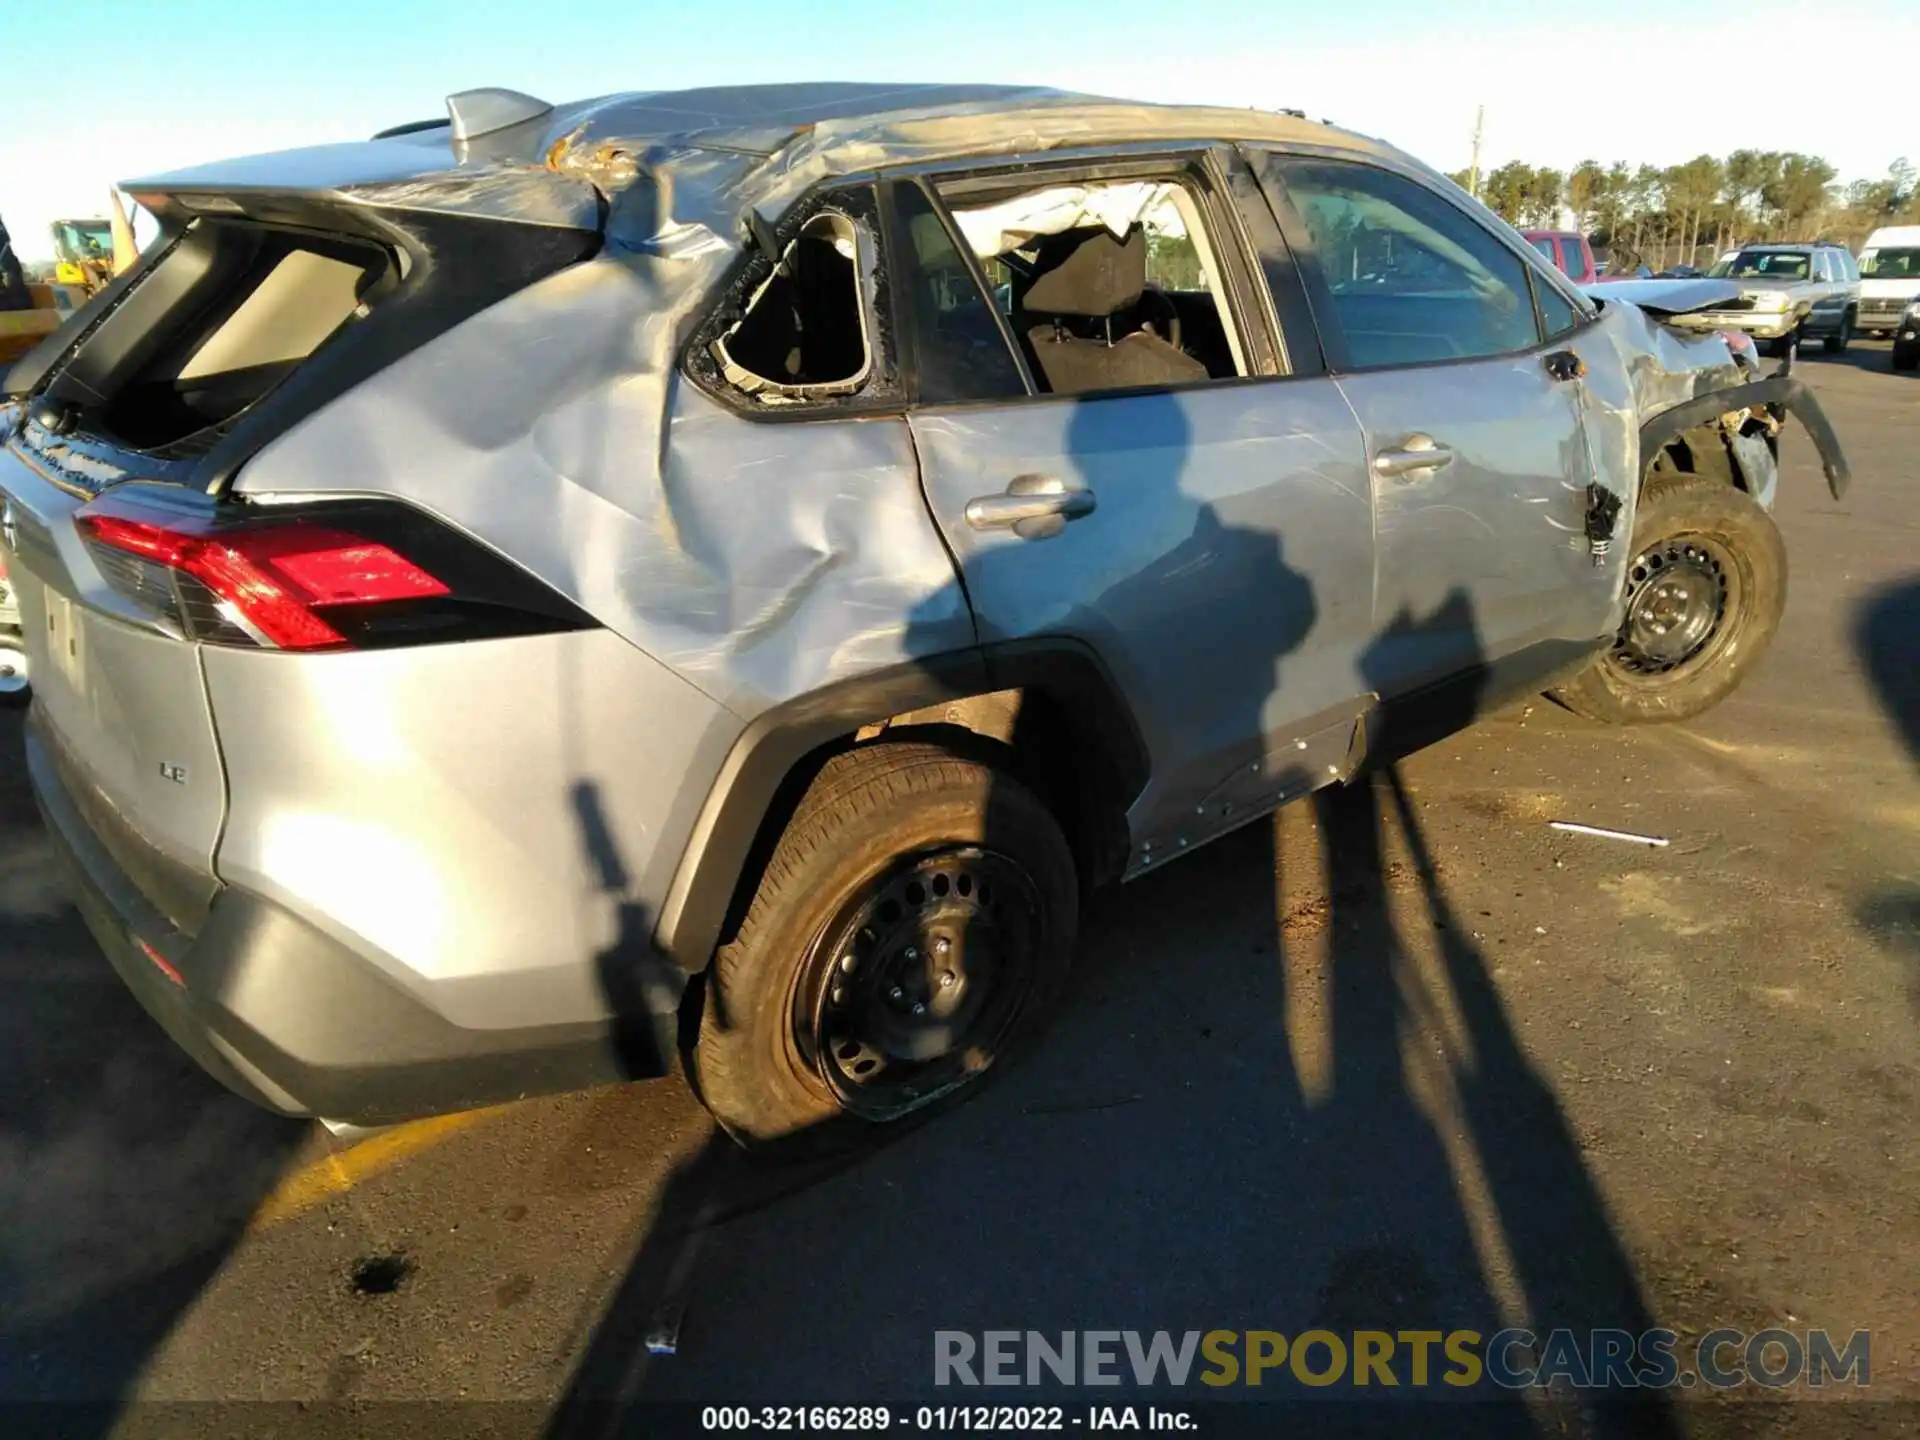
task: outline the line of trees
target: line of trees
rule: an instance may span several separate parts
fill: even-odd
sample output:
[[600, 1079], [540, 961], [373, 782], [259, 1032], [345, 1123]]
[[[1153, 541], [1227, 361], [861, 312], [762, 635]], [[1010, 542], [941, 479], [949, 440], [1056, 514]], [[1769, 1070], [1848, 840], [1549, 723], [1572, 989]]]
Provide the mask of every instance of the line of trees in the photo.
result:
[[[1512, 224], [1556, 228], [1570, 211], [1574, 225], [1621, 263], [1671, 264], [1705, 248], [1714, 253], [1750, 241], [1833, 239], [1856, 251], [1875, 227], [1905, 222], [1920, 223], [1920, 189], [1914, 166], [1904, 158], [1893, 161], [1884, 178], [1837, 186], [1835, 167], [1819, 157], [1790, 152], [1738, 150], [1723, 159], [1704, 154], [1682, 164], [1661, 168], [1584, 160], [1568, 173], [1512, 161], [1482, 177], [1480, 199]], [[1450, 177], [1464, 186], [1469, 178], [1464, 170]]]

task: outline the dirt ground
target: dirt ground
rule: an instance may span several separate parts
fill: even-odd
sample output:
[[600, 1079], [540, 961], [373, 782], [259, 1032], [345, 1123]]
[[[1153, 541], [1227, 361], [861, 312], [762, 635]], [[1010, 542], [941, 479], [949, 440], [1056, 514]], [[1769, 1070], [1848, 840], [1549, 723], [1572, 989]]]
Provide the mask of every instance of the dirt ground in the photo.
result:
[[[1670, 1327], [1687, 1343], [1714, 1328], [1872, 1331], [1871, 1387], [1789, 1391], [1801, 1405], [1705, 1405], [1689, 1393], [1627, 1415], [1516, 1404], [1472, 1412], [1498, 1434], [1920, 1433], [1920, 1156], [1910, 1142], [1920, 1062], [1920, 377], [1890, 374], [1885, 345], [1803, 363], [1849, 449], [1856, 487], [1842, 504], [1828, 499], [1804, 436], [1791, 438], [1779, 512], [1794, 566], [1786, 621], [1762, 669], [1729, 703], [1687, 727], [1610, 731], [1540, 701], [1503, 712], [1365, 785], [1288, 811], [1105, 898], [1085, 919], [1074, 994], [1044, 1048], [969, 1104], [859, 1163], [807, 1174], [753, 1172], [726, 1153], [678, 1082], [593, 1091], [346, 1140], [255, 1112], [200, 1076], [126, 997], [63, 900], [18, 769], [16, 719], [0, 736], [0, 1398], [87, 1401], [102, 1408], [49, 1410], [63, 1433], [152, 1428], [172, 1401], [365, 1401], [353, 1425], [396, 1428], [382, 1401], [469, 1401], [466, 1420], [501, 1433], [573, 1433], [597, 1417], [596, 1398], [901, 1405], [978, 1398], [931, 1390], [935, 1330], [1434, 1328]], [[1557, 818], [1666, 836], [1659, 849], [1552, 831]], [[1461, 1412], [1401, 1407], [1389, 1429], [1459, 1434]], [[648, 1356], [648, 1332], [677, 1326], [677, 1354]], [[1292, 1434], [1323, 1428], [1326, 1407], [1287, 1419]], [[221, 1411], [223, 1433], [256, 1432], [245, 1411]]]

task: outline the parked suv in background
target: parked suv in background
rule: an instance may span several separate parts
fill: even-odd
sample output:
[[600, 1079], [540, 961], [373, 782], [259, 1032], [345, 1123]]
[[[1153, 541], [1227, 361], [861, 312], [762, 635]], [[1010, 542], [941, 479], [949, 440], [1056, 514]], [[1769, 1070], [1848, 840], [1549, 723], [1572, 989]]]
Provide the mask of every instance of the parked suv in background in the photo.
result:
[[1827, 354], [1845, 353], [1856, 325], [1860, 293], [1860, 272], [1851, 254], [1842, 246], [1826, 242], [1806, 244], [1768, 243], [1747, 246], [1715, 263], [1708, 275], [1738, 282], [1742, 292], [1736, 300], [1676, 319], [1676, 324], [1695, 329], [1737, 329], [1770, 343], [1782, 355], [1806, 339], [1820, 338]]
[[[1084, 890], [1144, 874], [1269, 811], [1544, 685], [1579, 712], [1618, 723], [1685, 718], [1719, 701], [1762, 657], [1785, 604], [1785, 547], [1772, 519], [1779, 423], [1792, 408], [1813, 428], [1838, 494], [1845, 466], [1808, 392], [1719, 336], [1681, 337], [1635, 303], [1589, 299], [1451, 182], [1382, 143], [1280, 114], [1147, 106], [1011, 88], [815, 85], [613, 97], [560, 108], [498, 90], [453, 97], [450, 121], [128, 185], [163, 229], [138, 266], [8, 377], [0, 488], [35, 680], [25, 763], [90, 928], [141, 1001], [212, 1074], [274, 1109], [366, 1124], [670, 1069], [677, 1046], [705, 1103], [745, 1143], [866, 1134], [962, 1092], [1032, 1033], [1063, 994]], [[1662, 286], [1669, 308], [1727, 290]]]
[[1858, 328], [1878, 338], [1901, 329], [1910, 305], [1920, 300], [1920, 226], [1885, 227], [1870, 235], [1859, 257], [1858, 266], [1862, 279]]
[[1539, 253], [1577, 285], [1593, 284], [1599, 278], [1595, 261], [1590, 245], [1584, 236], [1576, 232], [1548, 230], [1525, 230], [1520, 233]]

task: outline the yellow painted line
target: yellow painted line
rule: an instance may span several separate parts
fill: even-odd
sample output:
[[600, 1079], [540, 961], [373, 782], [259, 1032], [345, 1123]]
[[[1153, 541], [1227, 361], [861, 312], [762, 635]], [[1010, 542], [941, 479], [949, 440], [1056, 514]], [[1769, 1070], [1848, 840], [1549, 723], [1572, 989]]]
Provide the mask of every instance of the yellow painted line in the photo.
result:
[[285, 1177], [254, 1212], [247, 1229], [255, 1233], [294, 1217], [427, 1150], [458, 1133], [502, 1112], [504, 1106], [427, 1118], [391, 1128], [337, 1153], [331, 1153]]

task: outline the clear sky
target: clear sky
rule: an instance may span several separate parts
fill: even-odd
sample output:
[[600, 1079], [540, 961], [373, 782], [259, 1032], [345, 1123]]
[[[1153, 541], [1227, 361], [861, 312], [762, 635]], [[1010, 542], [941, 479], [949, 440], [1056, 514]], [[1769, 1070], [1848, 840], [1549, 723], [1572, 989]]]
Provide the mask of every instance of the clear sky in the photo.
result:
[[1518, 159], [1565, 168], [1585, 157], [1663, 164], [1744, 147], [1824, 154], [1846, 179], [1875, 178], [1900, 154], [1920, 162], [1920, 112], [1911, 101], [1920, 47], [1920, 2], [1906, 0], [1476, 0], [1034, 0], [1030, 4], [881, 0], [618, 0], [92, 0], [77, 8], [43, 0], [0, 0], [0, 208], [22, 256], [45, 259], [52, 217], [103, 213], [109, 183], [220, 157], [369, 135], [391, 124], [441, 115], [447, 92], [497, 84], [558, 101], [618, 91], [801, 79], [1034, 83], [1144, 99], [1294, 108], [1391, 141], [1445, 170], [1466, 165], [1476, 104], [1486, 106], [1483, 165]]

